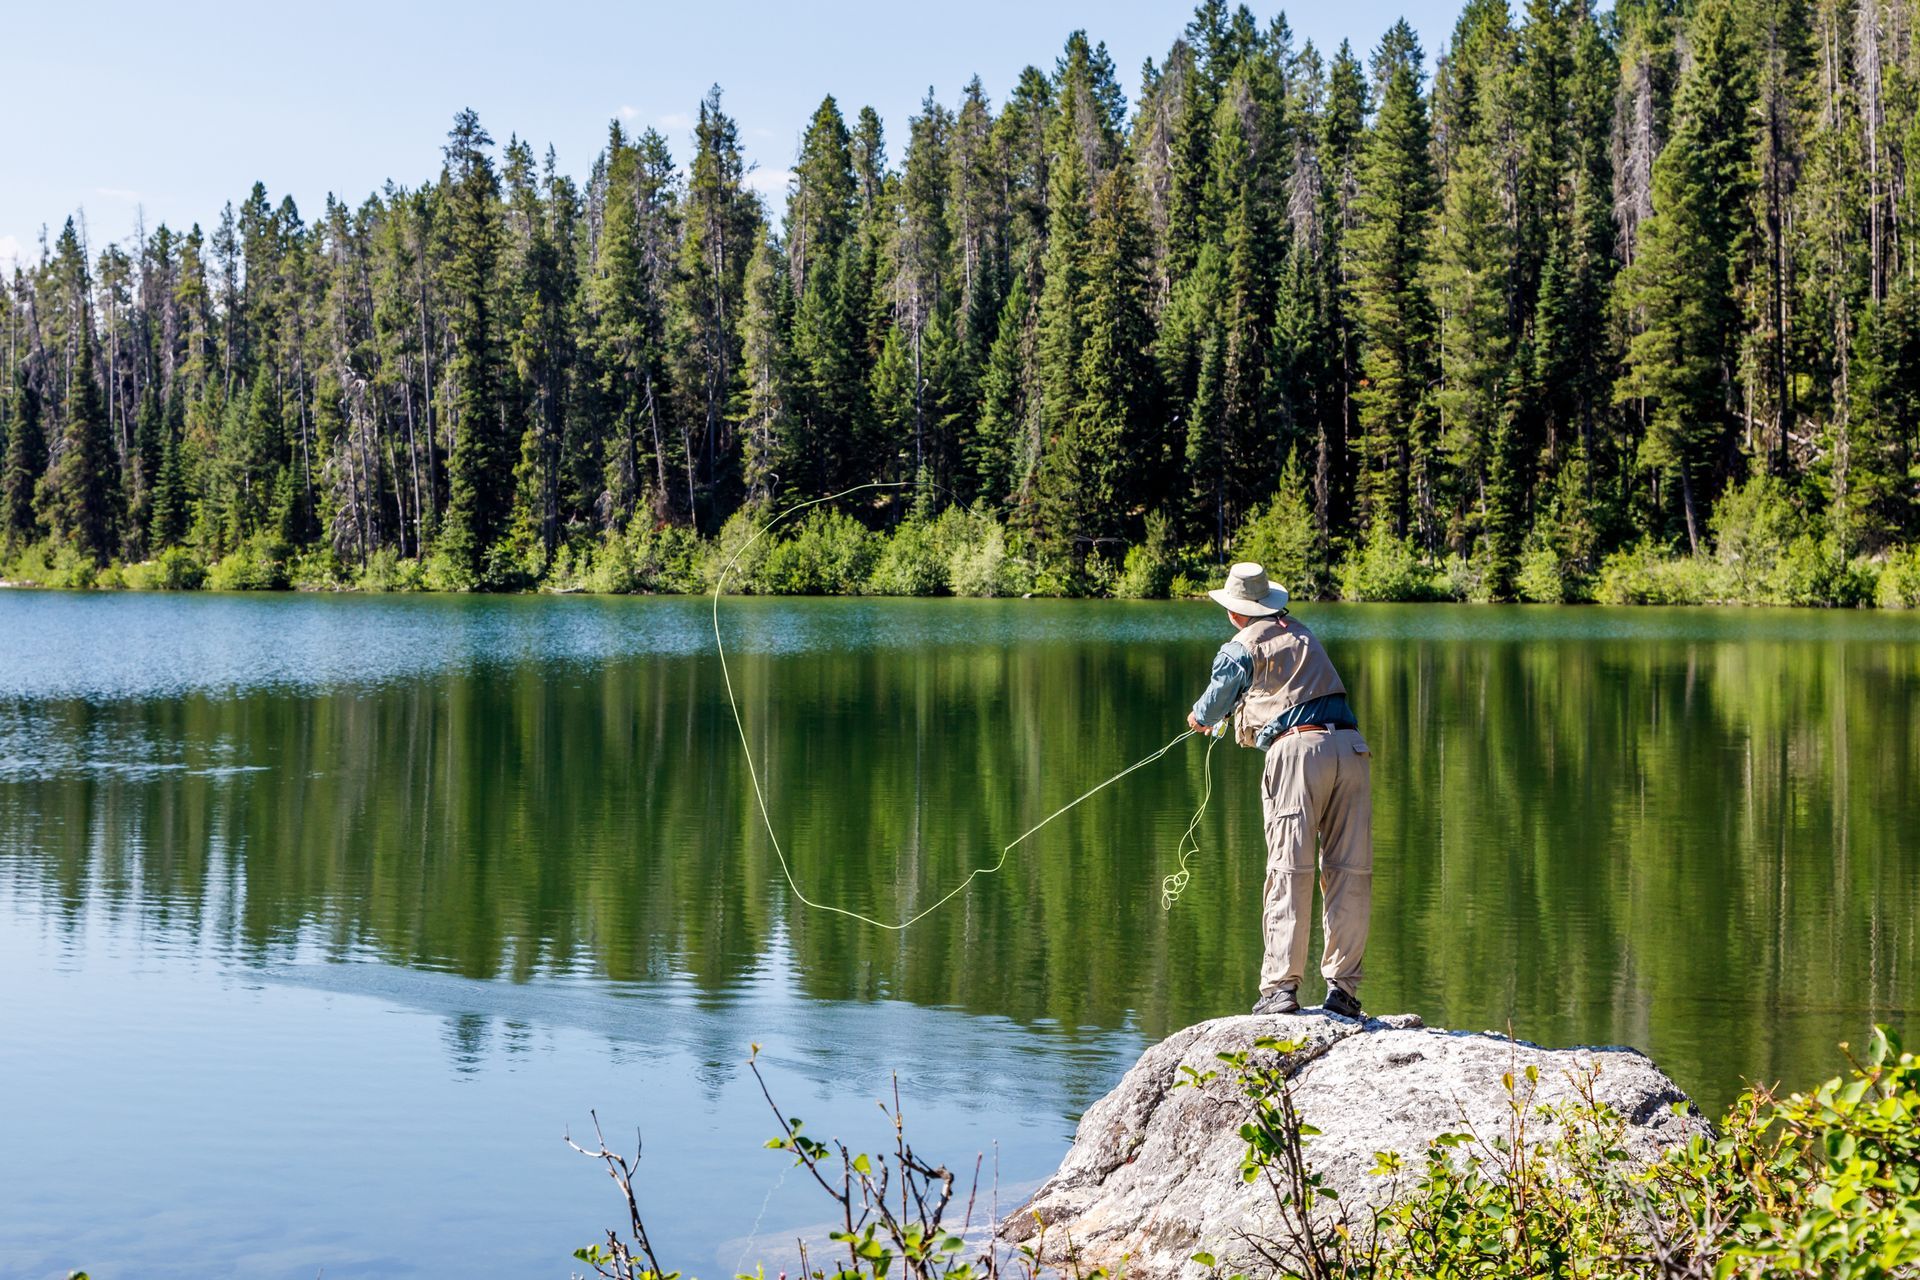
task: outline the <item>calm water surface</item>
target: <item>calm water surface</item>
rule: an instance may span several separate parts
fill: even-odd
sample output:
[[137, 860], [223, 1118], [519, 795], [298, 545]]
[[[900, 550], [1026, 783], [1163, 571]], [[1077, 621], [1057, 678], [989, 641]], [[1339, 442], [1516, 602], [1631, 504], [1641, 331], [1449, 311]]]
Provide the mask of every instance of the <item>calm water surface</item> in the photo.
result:
[[[0, 593], [0, 1276], [328, 1276], [567, 1276], [570, 1252], [617, 1217], [605, 1177], [560, 1142], [599, 1114], [611, 1138], [645, 1138], [640, 1190], [670, 1264], [726, 1276], [821, 1223], [821, 1205], [760, 1142], [774, 1130], [743, 1061], [756, 1041], [774, 1090], [810, 1127], [878, 1145], [893, 1071], [923, 1151], [998, 1173], [1003, 1208], [1054, 1166], [1078, 1116], [1154, 1037], [1251, 1000], [1262, 863], [1254, 754], [1222, 746], [1191, 888], [1170, 913], [1158, 891], [1203, 780], [1198, 742], [1091, 801], [1017, 849], [1007, 868], [902, 936], [805, 909], [787, 891], [753, 804], [700, 600], [102, 596]], [[1376, 893], [1367, 1005], [1551, 1043], [1626, 1042], [1644, 1048], [1711, 1108], [1748, 1078], [1814, 1080], [1875, 1020], [1911, 1023], [1920, 980], [1920, 618], [1890, 614], [1350, 606], [1301, 609], [1328, 642], [1375, 750]], [[1023, 602], [731, 601], [724, 607], [735, 676], [775, 820], [809, 895], [895, 919], [942, 892], [1044, 814], [1174, 735], [1226, 628], [1211, 605]]]

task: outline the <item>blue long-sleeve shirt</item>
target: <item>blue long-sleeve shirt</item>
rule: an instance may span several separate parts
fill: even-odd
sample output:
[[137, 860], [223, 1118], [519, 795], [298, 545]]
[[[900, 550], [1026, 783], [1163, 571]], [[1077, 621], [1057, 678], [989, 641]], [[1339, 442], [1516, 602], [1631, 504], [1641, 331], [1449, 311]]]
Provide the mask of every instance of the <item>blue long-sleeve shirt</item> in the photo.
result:
[[[1210, 728], [1230, 713], [1252, 681], [1253, 665], [1251, 655], [1238, 641], [1230, 640], [1222, 645], [1213, 662], [1210, 682], [1192, 708], [1193, 717]], [[1258, 729], [1255, 745], [1263, 751], [1285, 730], [1300, 724], [1315, 723], [1358, 723], [1344, 694], [1331, 694], [1290, 707], [1274, 720]]]

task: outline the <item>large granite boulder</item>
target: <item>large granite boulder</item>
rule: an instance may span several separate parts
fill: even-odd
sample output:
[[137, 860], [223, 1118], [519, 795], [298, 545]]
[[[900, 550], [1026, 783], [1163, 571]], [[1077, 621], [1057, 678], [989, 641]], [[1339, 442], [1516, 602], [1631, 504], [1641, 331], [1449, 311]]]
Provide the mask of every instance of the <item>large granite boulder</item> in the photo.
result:
[[[1115, 1089], [1086, 1112], [1061, 1168], [1000, 1229], [1004, 1241], [1039, 1242], [1045, 1260], [1064, 1264], [1069, 1246], [1081, 1269], [1104, 1265], [1142, 1280], [1201, 1275], [1190, 1255], [1204, 1249], [1228, 1261], [1245, 1235], [1272, 1236], [1277, 1225], [1269, 1191], [1240, 1177], [1247, 1102], [1218, 1054], [1250, 1050], [1264, 1036], [1301, 1045], [1284, 1063], [1302, 1120], [1322, 1131], [1308, 1142], [1307, 1156], [1350, 1207], [1373, 1202], [1387, 1194], [1391, 1184], [1369, 1173], [1378, 1151], [1395, 1150], [1417, 1169], [1433, 1136], [1470, 1129], [1490, 1139], [1506, 1133], [1511, 1099], [1502, 1078], [1511, 1071], [1523, 1090], [1526, 1066], [1538, 1067], [1533, 1102], [1546, 1105], [1575, 1101], [1575, 1080], [1592, 1074], [1594, 1095], [1628, 1120], [1628, 1152], [1641, 1160], [1708, 1128], [1681, 1090], [1642, 1053], [1619, 1046], [1552, 1050], [1494, 1034], [1429, 1030], [1413, 1014], [1349, 1021], [1314, 1011], [1291, 1015], [1226, 1017], [1186, 1028], [1146, 1051]], [[1179, 1087], [1184, 1067], [1219, 1073], [1202, 1087]]]

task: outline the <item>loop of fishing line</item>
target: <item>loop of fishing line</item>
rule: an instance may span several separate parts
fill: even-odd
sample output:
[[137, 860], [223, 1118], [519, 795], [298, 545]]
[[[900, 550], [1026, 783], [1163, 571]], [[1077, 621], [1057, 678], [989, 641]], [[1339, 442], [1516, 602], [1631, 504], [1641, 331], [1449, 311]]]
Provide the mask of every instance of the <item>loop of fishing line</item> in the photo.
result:
[[[740, 740], [757, 806], [785, 880], [796, 899], [807, 906], [894, 932], [904, 931], [967, 889], [977, 877], [1001, 871], [1011, 851], [1064, 813], [1135, 772], [1163, 758], [1182, 742], [1199, 735], [1189, 728], [1163, 746], [1061, 806], [1004, 846], [995, 862], [974, 867], [959, 883], [923, 908], [903, 920], [891, 923], [859, 911], [813, 900], [800, 887], [773, 824], [763, 786], [733, 686], [720, 623], [720, 600], [727, 580], [745, 553], [776, 527], [803, 510], [872, 489], [917, 486], [917, 481], [870, 482], [789, 506], [759, 528], [732, 553], [716, 579], [712, 600], [713, 631], [727, 698]], [[1201, 804], [1180, 841], [1179, 870], [1162, 881], [1162, 908], [1169, 908], [1186, 886], [1189, 876], [1187, 859], [1200, 850], [1195, 835], [1211, 793], [1211, 753], [1214, 740], [1210, 740], [1206, 758], [1206, 785]]]

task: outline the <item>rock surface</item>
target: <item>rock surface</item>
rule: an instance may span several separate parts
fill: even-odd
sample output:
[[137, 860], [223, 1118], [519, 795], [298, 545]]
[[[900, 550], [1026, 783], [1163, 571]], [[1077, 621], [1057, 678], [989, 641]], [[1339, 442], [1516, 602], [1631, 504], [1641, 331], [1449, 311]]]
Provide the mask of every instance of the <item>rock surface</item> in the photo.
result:
[[[1143, 1280], [1201, 1275], [1190, 1255], [1204, 1249], [1228, 1262], [1244, 1233], [1271, 1234], [1275, 1225], [1270, 1192], [1240, 1178], [1246, 1103], [1219, 1053], [1251, 1050], [1260, 1037], [1303, 1042], [1286, 1064], [1302, 1119], [1322, 1132], [1308, 1141], [1307, 1158], [1352, 1207], [1385, 1195], [1387, 1182], [1369, 1174], [1376, 1151], [1396, 1150], [1417, 1169], [1432, 1136], [1471, 1129], [1489, 1140], [1506, 1132], [1510, 1101], [1502, 1078], [1509, 1070], [1521, 1081], [1528, 1064], [1539, 1068], [1536, 1104], [1572, 1102], [1575, 1077], [1596, 1068], [1595, 1096], [1628, 1119], [1628, 1150], [1640, 1159], [1710, 1128], [1675, 1084], [1639, 1051], [1620, 1047], [1549, 1049], [1497, 1035], [1427, 1029], [1414, 1014], [1350, 1021], [1312, 1010], [1300, 1014], [1226, 1017], [1184, 1029], [1148, 1050], [1114, 1090], [1087, 1111], [1061, 1168], [1000, 1229], [1003, 1240], [1039, 1243], [1044, 1259], [1061, 1264], [1069, 1246], [1083, 1269], [1103, 1265]], [[1220, 1073], [1203, 1087], [1176, 1088], [1184, 1066]]]

